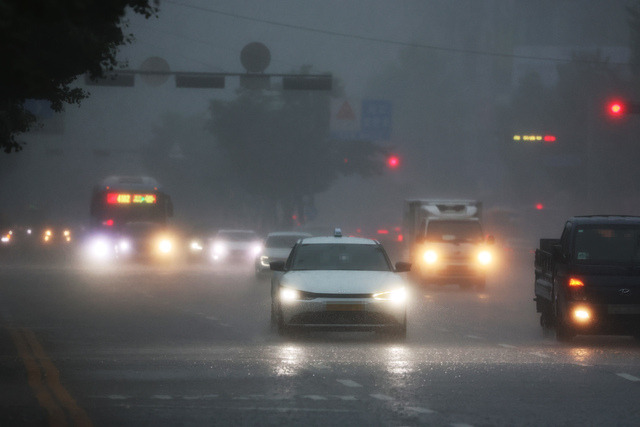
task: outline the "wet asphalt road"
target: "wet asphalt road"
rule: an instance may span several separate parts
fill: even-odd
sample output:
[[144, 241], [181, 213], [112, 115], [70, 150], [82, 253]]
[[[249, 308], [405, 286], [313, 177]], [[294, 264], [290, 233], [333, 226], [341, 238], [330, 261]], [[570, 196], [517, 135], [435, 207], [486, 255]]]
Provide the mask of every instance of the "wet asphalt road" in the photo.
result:
[[71, 262], [5, 260], [0, 269], [0, 371], [3, 385], [0, 395], [0, 425], [188, 426], [193, 425], [458, 425], [640, 425], [640, 344], [629, 337], [580, 337], [565, 345], [542, 335], [532, 299], [532, 255], [525, 251], [503, 260], [502, 273], [494, 275], [485, 292], [460, 291], [456, 286], [412, 289], [407, 337], [404, 343], [367, 333], [320, 332], [282, 338], [269, 329], [269, 283], [255, 279], [250, 266], [215, 268], [209, 265], [183, 264], [172, 267], [132, 265], [95, 269]]

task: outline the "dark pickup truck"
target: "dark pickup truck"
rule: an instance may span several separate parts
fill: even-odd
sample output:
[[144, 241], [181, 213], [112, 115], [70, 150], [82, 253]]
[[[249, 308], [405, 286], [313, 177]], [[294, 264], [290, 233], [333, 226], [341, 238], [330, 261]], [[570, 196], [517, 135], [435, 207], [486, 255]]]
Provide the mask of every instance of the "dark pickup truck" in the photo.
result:
[[541, 239], [535, 254], [535, 299], [537, 312], [541, 313], [541, 325], [546, 331], [555, 328], [556, 339], [566, 341], [578, 334], [610, 334], [633, 335], [640, 339], [640, 216], [577, 216], [567, 221], [560, 239]]

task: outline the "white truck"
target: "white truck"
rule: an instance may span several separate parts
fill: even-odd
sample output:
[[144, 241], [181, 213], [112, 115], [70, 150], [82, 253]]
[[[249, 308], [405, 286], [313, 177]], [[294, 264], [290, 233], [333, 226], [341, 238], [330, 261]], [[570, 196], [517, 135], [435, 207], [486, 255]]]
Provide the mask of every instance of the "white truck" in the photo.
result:
[[473, 287], [481, 291], [485, 288], [487, 274], [493, 262], [492, 246], [494, 242], [493, 236], [485, 237], [481, 223], [482, 202], [474, 200], [414, 199], [409, 199], [404, 202], [403, 227], [403, 237], [413, 265], [412, 270], [415, 279], [424, 284], [456, 284], [465, 289]]

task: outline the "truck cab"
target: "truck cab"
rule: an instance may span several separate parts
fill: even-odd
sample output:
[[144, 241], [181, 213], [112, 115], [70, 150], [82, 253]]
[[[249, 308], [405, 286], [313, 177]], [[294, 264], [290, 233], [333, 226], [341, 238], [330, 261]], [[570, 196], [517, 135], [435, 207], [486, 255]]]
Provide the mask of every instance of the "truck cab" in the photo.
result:
[[536, 309], [541, 315], [541, 326], [546, 329], [555, 329], [556, 339], [566, 341], [579, 334], [631, 334], [640, 337], [640, 217], [624, 216], [583, 216], [571, 218], [566, 222], [560, 239], [542, 239], [535, 255], [535, 293]]
[[410, 257], [414, 266], [414, 278], [424, 284], [456, 284], [465, 289], [475, 287], [480, 291], [485, 288], [487, 274], [493, 262], [493, 256], [491, 248], [493, 237], [485, 238], [480, 218], [481, 203], [471, 200], [413, 200], [406, 203], [405, 210], [405, 232], [409, 238]]

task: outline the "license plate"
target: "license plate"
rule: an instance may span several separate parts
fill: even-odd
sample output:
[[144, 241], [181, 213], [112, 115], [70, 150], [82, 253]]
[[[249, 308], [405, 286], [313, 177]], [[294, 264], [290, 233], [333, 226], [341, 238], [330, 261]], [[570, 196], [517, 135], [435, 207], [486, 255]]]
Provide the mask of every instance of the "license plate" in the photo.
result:
[[326, 311], [364, 311], [366, 306], [362, 303], [326, 303]]
[[610, 305], [606, 308], [608, 308], [608, 313], [611, 314], [640, 314], [640, 305]]

